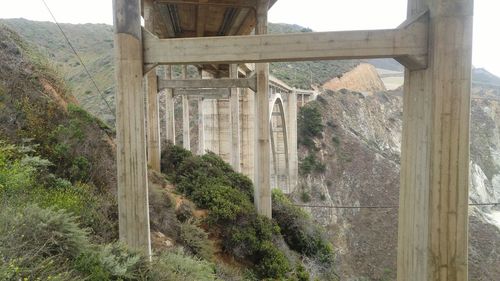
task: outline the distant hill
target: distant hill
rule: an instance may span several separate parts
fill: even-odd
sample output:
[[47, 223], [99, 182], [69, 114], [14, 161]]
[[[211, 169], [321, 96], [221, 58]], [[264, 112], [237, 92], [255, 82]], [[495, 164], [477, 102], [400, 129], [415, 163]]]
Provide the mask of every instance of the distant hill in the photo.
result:
[[[95, 115], [108, 122], [114, 119], [108, 109], [81, 65], [70, 48], [56, 25], [50, 22], [39, 22], [22, 19], [9, 19], [0, 21], [22, 36], [27, 41], [38, 47], [38, 51], [50, 59], [60, 75], [64, 78], [83, 107]], [[61, 24], [61, 26], [86, 65], [88, 69], [95, 79], [98, 86], [110, 104], [114, 108], [114, 83], [113, 48], [113, 27], [105, 24]]]

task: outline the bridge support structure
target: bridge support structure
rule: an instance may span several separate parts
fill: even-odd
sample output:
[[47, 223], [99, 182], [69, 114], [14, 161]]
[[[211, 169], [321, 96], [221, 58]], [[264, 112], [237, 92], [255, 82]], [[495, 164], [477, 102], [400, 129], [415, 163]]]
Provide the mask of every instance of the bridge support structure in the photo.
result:
[[423, 280], [444, 281], [467, 281], [468, 245], [469, 126], [470, 109], [473, 0], [409, 0], [408, 14], [410, 18], [429, 9], [429, 49], [428, 68], [420, 70], [405, 69], [401, 174], [398, 246], [398, 281], [419, 281]]
[[[271, 217], [271, 142], [271, 123], [269, 119], [269, 71], [268, 62], [310, 60], [374, 58], [395, 58], [406, 67], [404, 101], [398, 248], [398, 281], [467, 281], [467, 254], [469, 134], [473, 0], [409, 0], [407, 21], [396, 29], [275, 35], [266, 35], [268, 0], [255, 0], [255, 36], [205, 37], [203, 21], [198, 22], [197, 38], [175, 37], [183, 30], [173, 30], [167, 25], [155, 25], [142, 31], [140, 26], [141, 0], [114, 0], [117, 89], [117, 151], [120, 239], [132, 247], [150, 254], [149, 223], [147, 189], [147, 165], [144, 109], [155, 110], [154, 99], [149, 99], [151, 106], [145, 107], [141, 78], [157, 65], [191, 64], [209, 66], [250, 62], [255, 62], [256, 83], [252, 86], [253, 78], [212, 81], [212, 88], [234, 88], [255, 86], [256, 95], [243, 90], [241, 112], [241, 169], [253, 173], [255, 187], [255, 204], [260, 214]], [[233, 35], [242, 30], [249, 34], [250, 22], [247, 26], [234, 27], [223, 23], [218, 33]], [[164, 29], [168, 39], [160, 39], [151, 33], [156, 29]], [[147, 130], [152, 136], [158, 126], [148, 120], [152, 126]], [[239, 0], [231, 0], [223, 5], [238, 6]], [[142, 0], [146, 10], [152, 0]], [[156, 118], [154, 112], [147, 112], [148, 118]], [[179, 83], [208, 83], [186, 80]], [[150, 154], [157, 153], [153, 147], [148, 150]], [[228, 120], [227, 128], [235, 124]], [[297, 158], [289, 156], [289, 163]], [[244, 131], [253, 127], [252, 133]], [[146, 82], [152, 85], [154, 78]], [[226, 139], [234, 139], [230, 133]]]

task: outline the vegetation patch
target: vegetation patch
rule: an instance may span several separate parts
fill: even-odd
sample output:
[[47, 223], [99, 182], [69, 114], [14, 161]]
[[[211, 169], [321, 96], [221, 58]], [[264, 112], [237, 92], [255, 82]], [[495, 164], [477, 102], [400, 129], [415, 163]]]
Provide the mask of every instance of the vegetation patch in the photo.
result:
[[298, 119], [298, 144], [306, 146], [310, 150], [315, 150], [314, 138], [321, 137], [324, 127], [321, 114], [319, 107], [316, 102], [312, 102], [300, 108]]
[[259, 278], [270, 278], [283, 279], [291, 269], [290, 263], [282, 251], [273, 244], [273, 237], [280, 235], [279, 227], [272, 221], [257, 214], [253, 204], [253, 187], [250, 179], [233, 171], [229, 165], [213, 153], [209, 153], [203, 156], [196, 156], [178, 147], [168, 144], [163, 154], [162, 161], [162, 171], [176, 184], [176, 188], [190, 199], [200, 208], [209, 209], [207, 222], [211, 225], [211, 229], [216, 228], [222, 237], [222, 246], [224, 251], [231, 254], [242, 261], [246, 260], [252, 262]]
[[273, 206], [273, 217], [282, 230], [283, 236], [285, 240], [291, 249], [326, 264], [333, 264], [333, 248], [326, 238], [325, 234], [320, 227], [313, 223], [311, 217], [306, 213], [293, 205], [289, 199], [279, 190], [275, 189], [272, 194]]

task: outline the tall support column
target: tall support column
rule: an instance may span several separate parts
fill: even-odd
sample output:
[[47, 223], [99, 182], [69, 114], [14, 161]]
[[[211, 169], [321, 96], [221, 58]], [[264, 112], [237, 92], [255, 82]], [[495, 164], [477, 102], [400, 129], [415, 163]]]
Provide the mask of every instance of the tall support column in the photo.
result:
[[297, 135], [297, 106], [298, 108], [297, 99], [297, 95], [295, 92], [291, 92], [288, 96], [287, 107], [287, 116], [288, 116], [286, 125], [288, 142], [288, 150], [289, 154], [288, 158], [289, 162], [289, 191], [292, 192], [294, 191], [298, 183], [298, 158]]
[[[269, 115], [269, 63], [258, 63], [256, 66], [257, 86], [256, 101], [256, 134], [255, 167], [256, 169], [254, 182], [255, 186], [254, 199], [257, 210], [259, 214], [266, 216], [270, 218], [272, 215], [270, 177], [270, 138]], [[257, 21], [254, 34], [259, 35], [267, 33], [267, 16], [269, 4], [269, 0], [258, 0], [257, 11]]]
[[215, 132], [218, 136], [219, 145], [219, 150], [218, 154], [226, 163], [231, 163], [232, 140], [231, 129], [231, 114], [230, 101], [227, 99], [218, 99], [216, 102], [217, 109], [217, 113], [218, 125]]
[[254, 180], [255, 167], [254, 169], [255, 153], [255, 124], [256, 126], [255, 117], [255, 96], [254, 92], [249, 89], [242, 89], [241, 96], [242, 96], [241, 117], [241, 163], [241, 172], [250, 178]]
[[[166, 139], [170, 141], [175, 145], [175, 118], [174, 114], [175, 110], [173, 93], [173, 89], [165, 89], [165, 112], [166, 116], [165, 120], [166, 130]], [[170, 65], [165, 65], [164, 70], [165, 74], [164, 75], [166, 80], [172, 80], [172, 70]]]
[[198, 155], [203, 155], [205, 152], [205, 140], [204, 119], [204, 113], [203, 108], [204, 98], [200, 97], [199, 99], [198, 97]]
[[[232, 144], [231, 155], [231, 164], [234, 170], [238, 172], [241, 170], [240, 165], [240, 105], [239, 88], [230, 88], [230, 97], [231, 119]], [[238, 65], [232, 63], [229, 67], [229, 74], [230, 78], [238, 78]]]
[[[161, 156], [160, 147], [160, 135], [159, 102], [156, 70], [154, 69], [146, 73], [145, 82], [145, 87], [147, 94], [147, 110], [146, 114], [147, 120], [147, 140], [148, 164], [153, 170], [160, 171], [160, 160]], [[144, 1], [144, 16], [145, 28], [151, 32], [152, 32], [154, 27], [153, 14], [153, 6], [152, 1]]]
[[113, 0], [115, 33], [114, 37], [115, 65], [117, 88], [116, 96], [117, 116], [116, 124], [117, 138], [117, 172], [118, 194], [119, 230], [119, 239], [133, 249], [141, 251], [147, 255], [151, 255], [149, 219], [147, 165], [145, 127], [145, 104], [142, 84], [143, 72], [140, 7], [140, 0]]
[[[183, 145], [184, 149], [189, 150], [190, 150], [190, 126], [189, 101], [188, 96], [184, 95], [182, 97], [182, 110], [183, 116], [182, 120], [183, 124]], [[182, 69], [182, 79], [186, 79], [187, 77], [187, 67], [184, 65]]]
[[466, 281], [468, 277], [467, 258], [468, 234], [469, 130], [471, 78], [471, 61], [473, 0], [409, 0], [408, 15], [410, 17], [423, 11], [428, 7], [430, 11], [429, 48], [429, 69], [417, 71], [405, 70], [401, 180], [398, 245], [398, 281]]
[[203, 103], [204, 124], [205, 140], [205, 149], [210, 151], [218, 155], [219, 155], [219, 117], [217, 104], [217, 100], [211, 99], [205, 99]]

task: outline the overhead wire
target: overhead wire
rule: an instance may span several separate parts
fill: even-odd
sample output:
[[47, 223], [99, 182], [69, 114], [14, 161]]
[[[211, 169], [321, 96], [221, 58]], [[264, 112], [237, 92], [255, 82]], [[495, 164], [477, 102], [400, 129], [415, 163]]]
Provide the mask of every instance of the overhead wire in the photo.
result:
[[110, 105], [104, 96], [97, 84], [94, 78], [91, 74], [81, 57], [76, 50], [55, 17], [45, 0], [41, 0], [47, 9], [58, 28], [62, 34], [65, 40], [79, 61], [87, 75], [96, 89], [101, 98], [105, 103], [111, 114], [116, 118], [116, 116]]
[[[346, 206], [324, 205], [318, 205], [296, 204], [292, 204], [295, 206], [299, 207], [320, 208], [341, 209], [395, 209], [399, 208], [399, 205], [390, 205], [368, 206]], [[471, 203], [467, 205], [469, 206], [500, 206], [500, 202], [496, 203]]]

